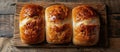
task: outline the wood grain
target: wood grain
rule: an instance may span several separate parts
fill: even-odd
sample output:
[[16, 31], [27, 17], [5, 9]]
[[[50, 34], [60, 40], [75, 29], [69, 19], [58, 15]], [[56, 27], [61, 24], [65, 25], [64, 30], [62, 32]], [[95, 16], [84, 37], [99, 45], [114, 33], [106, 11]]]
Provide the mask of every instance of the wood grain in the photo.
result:
[[38, 1], [51, 2], [81, 2], [79, 3], [84, 2], [97, 2], [95, 3], [99, 2], [97, 3], [103, 3], [107, 5], [108, 7], [108, 14], [114, 14], [112, 13], [116, 14], [120, 13], [120, 6], [119, 8], [120, 4], [119, 5], [120, 1], [120, 0], [0, 0], [0, 5], [1, 9], [0, 10], [0, 14], [14, 14], [15, 10], [15, 3], [20, 2], [34, 2]]
[[1, 48], [0, 52], [119, 52], [120, 50], [120, 46], [119, 48], [120, 43], [117, 42], [120, 42], [120, 38], [110, 38], [110, 48], [40, 48], [38, 47], [34, 48], [36, 47], [32, 48], [34, 47], [29, 48], [23, 47], [25, 48], [21, 47], [23, 48], [19, 47], [15, 47], [11, 45], [12, 41], [11, 42], [11, 38], [6, 38], [8, 39], [4, 38], [0, 38], [0, 42], [3, 44], [4, 42], [4, 47], [2, 44], [2, 50]]
[[120, 38], [110, 38], [110, 48], [111, 48], [115, 49], [120, 48]]
[[[57, 2], [63, 4], [70, 8], [71, 9], [76, 6], [79, 5], [86, 4], [91, 6], [92, 7], [99, 13], [101, 22], [101, 28], [100, 35], [100, 39], [97, 45], [93, 46], [96, 47], [104, 47], [108, 46], [107, 35], [107, 21], [106, 10], [106, 6], [103, 4], [99, 3], [95, 4], [97, 3], [76, 3], [68, 2], [70, 3], [62, 2]], [[46, 47], [44, 48], [50, 47], [48, 48], [53, 47], [69, 47], [73, 48], [78, 47], [79, 49], [79, 46], [75, 46], [71, 44], [65, 45], [52, 45], [45, 43], [34, 45], [29, 45], [21, 43], [19, 35], [19, 13], [23, 5], [27, 4], [29, 3], [25, 3], [21, 2], [22, 3], [17, 3], [17, 5], [16, 10], [17, 8], [16, 13], [14, 20], [15, 24], [14, 22], [14, 37], [12, 41], [13, 42], [13, 46], [22, 47]], [[45, 8], [49, 6], [50, 5], [56, 4], [53, 2], [36, 2], [34, 3], [42, 6]], [[46, 3], [48, 4], [45, 4]]]
[[13, 26], [14, 22], [14, 20], [13, 22], [14, 18], [14, 15], [0, 15], [0, 37], [12, 37], [13, 35], [14, 24]]
[[17, 3], [15, 2], [18, 0], [0, 0], [0, 14], [14, 14], [15, 10], [15, 6], [11, 4]]
[[114, 38], [119, 37], [120, 37], [120, 14], [111, 14], [113, 15], [109, 15], [108, 21], [109, 23], [108, 28], [109, 26], [109, 35], [110, 33], [109, 37], [116, 37]]
[[120, 12], [120, 6], [119, 8], [120, 4], [120, 0], [102, 0], [100, 1], [106, 4], [108, 8], [107, 7], [108, 11], [107, 10], [108, 14], [119, 14]]

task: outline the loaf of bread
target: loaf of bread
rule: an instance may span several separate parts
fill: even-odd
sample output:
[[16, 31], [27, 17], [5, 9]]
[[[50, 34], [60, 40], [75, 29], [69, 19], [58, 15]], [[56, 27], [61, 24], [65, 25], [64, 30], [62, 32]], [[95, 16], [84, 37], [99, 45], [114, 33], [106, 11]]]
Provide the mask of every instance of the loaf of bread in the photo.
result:
[[24, 6], [23, 6], [20, 12], [19, 25], [20, 33], [20, 37], [22, 42], [28, 44], [35, 44], [43, 42], [45, 38], [44, 39], [45, 35], [45, 28], [44, 15], [44, 11], [43, 7], [42, 7], [38, 5], [32, 4], [28, 4]]
[[71, 42], [72, 36], [72, 20], [70, 19], [72, 19], [70, 15], [70, 11], [69, 11], [68, 7], [64, 6], [65, 5], [61, 5], [57, 4], [59, 5], [53, 5], [46, 8], [45, 13], [46, 28], [46, 39], [48, 43], [55, 44], [62, 44]]
[[73, 8], [72, 12], [73, 26], [73, 44], [75, 45], [86, 46], [90, 46], [95, 45], [98, 41], [99, 39], [100, 25], [99, 17], [95, 10], [91, 7], [87, 5], [82, 5], [78, 6], [74, 8]]

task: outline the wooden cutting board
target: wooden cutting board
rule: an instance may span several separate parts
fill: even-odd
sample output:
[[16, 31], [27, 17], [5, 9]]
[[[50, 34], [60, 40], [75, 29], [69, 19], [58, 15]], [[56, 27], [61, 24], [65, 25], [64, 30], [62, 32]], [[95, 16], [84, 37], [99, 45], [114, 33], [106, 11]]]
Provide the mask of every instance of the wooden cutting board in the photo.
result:
[[[98, 12], [100, 17], [101, 26], [100, 29], [101, 27], [100, 31], [99, 42], [94, 46], [88, 46], [91, 47], [95, 48], [98, 47], [108, 47], [109, 43], [108, 45], [108, 39], [107, 34], [108, 36], [107, 31], [107, 21], [106, 8], [105, 4], [99, 3], [84, 3], [86, 2], [82, 3], [77, 3], [63, 2], [26, 2], [28, 3], [24, 2], [20, 2], [22, 3], [16, 3], [16, 11], [14, 19], [14, 36], [11, 42], [13, 46], [20, 47], [35, 47], [50, 48], [58, 48], [56, 47], [60, 48], [64, 47], [73, 48], [81, 48], [81, 46], [76, 46], [72, 44], [72, 42], [68, 44], [56, 45], [46, 43], [46, 41], [40, 44], [33, 45], [23, 44], [20, 39], [19, 30], [19, 14], [21, 9], [23, 5], [33, 3], [33, 4], [37, 4], [44, 7], [44, 9], [49, 6], [51, 5], [58, 4], [63, 4], [68, 7], [68, 8], [72, 10], [72, 8], [73, 8], [79, 5], [83, 5], [86, 4], [92, 7]], [[87, 46], [86, 48], [88, 48]]]

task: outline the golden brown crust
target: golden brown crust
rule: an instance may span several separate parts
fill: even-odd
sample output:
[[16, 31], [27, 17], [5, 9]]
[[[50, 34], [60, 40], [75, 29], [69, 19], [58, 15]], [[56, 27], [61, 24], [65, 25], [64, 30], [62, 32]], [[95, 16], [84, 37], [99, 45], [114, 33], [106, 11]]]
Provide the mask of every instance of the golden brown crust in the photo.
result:
[[68, 10], [66, 6], [62, 5], [55, 5], [51, 6], [47, 8], [47, 12], [49, 16], [49, 21], [54, 22], [59, 22], [65, 19], [66, 18], [68, 18]]
[[41, 43], [44, 39], [44, 18], [43, 17], [44, 13], [42, 12], [43, 10], [44, 9], [40, 6], [33, 4], [27, 4], [29, 5], [25, 5], [22, 9], [20, 13], [20, 36], [23, 43], [32, 44]]
[[55, 44], [59, 44], [66, 43], [70, 42], [70, 40], [72, 33], [71, 34], [72, 30], [71, 31], [72, 28], [70, 24], [64, 24], [64, 25], [59, 27], [55, 26], [54, 27], [50, 27], [48, 28], [52, 30], [49, 31], [49, 35], [48, 36], [50, 37], [47, 38], [48, 42], [51, 42]]
[[20, 14], [20, 18], [21, 16], [20, 21], [25, 18], [27, 17], [40, 16], [42, 15], [40, 14], [44, 12], [42, 11], [43, 9], [44, 8], [38, 5], [32, 4], [27, 4], [26, 6], [25, 4], [21, 10]]
[[86, 19], [92, 18], [96, 16], [97, 16], [95, 10], [91, 7], [87, 5], [80, 5], [82, 6], [78, 6], [73, 9], [74, 13], [73, 11], [73, 15], [75, 19], [75, 21], [78, 21]]
[[46, 9], [46, 13], [45, 11], [46, 15], [46, 34], [47, 42], [49, 43], [56, 44], [60, 44], [67, 43], [71, 41], [72, 33], [72, 27], [70, 13], [68, 13], [68, 8], [63, 5], [53, 5], [47, 8]]
[[92, 36], [96, 35], [95, 30], [96, 32], [96, 28], [100, 27], [99, 26], [93, 25], [80, 25], [79, 27], [75, 29], [76, 34], [79, 34], [75, 36], [75, 39], [77, 39], [81, 41], [85, 41], [89, 43], [88, 44], [94, 43], [94, 42], [96, 39], [97, 38]]
[[83, 46], [91, 46], [96, 44], [99, 38], [100, 23], [99, 20], [98, 16], [94, 10], [93, 9], [93, 8], [87, 5], [83, 5], [75, 7], [72, 11], [73, 25], [73, 34], [74, 32], [73, 39], [73, 44]]

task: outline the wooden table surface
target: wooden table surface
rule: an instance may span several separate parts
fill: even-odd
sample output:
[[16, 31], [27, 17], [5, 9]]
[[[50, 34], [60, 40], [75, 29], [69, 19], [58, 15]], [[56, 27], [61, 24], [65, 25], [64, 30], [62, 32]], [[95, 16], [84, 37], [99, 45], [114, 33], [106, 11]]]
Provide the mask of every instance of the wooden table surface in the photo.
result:
[[81, 52], [79, 51], [84, 52], [120, 52], [120, 0], [90, 0], [92, 1], [88, 0], [43, 0], [42, 1], [47, 2], [94, 2], [103, 3], [107, 5], [107, 9], [108, 23], [108, 33], [109, 43], [109, 47], [105, 48], [18, 48], [11, 45], [11, 42], [10, 42], [13, 35], [14, 23], [14, 15], [16, 8], [15, 10], [16, 4], [14, 3], [19, 2], [29, 2], [40, 1], [42, 0], [38, 0], [0, 0], [0, 52]]

